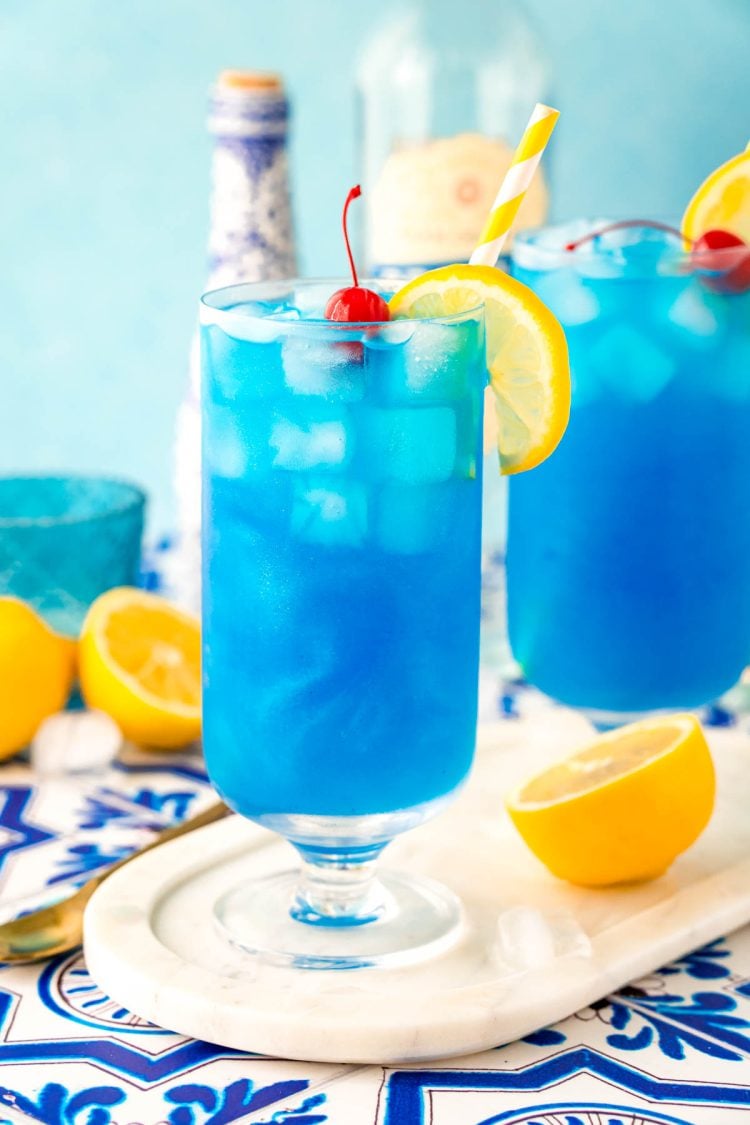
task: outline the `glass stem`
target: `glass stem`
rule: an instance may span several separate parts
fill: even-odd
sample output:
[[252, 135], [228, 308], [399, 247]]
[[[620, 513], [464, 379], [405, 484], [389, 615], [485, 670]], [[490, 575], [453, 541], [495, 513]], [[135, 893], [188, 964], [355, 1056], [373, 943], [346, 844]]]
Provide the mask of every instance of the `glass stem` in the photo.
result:
[[374, 855], [369, 850], [365, 855], [346, 853], [322, 853], [299, 849], [302, 859], [300, 877], [289, 912], [296, 920], [313, 925], [359, 925], [374, 921], [383, 914], [386, 907], [386, 893], [376, 876], [378, 849]]

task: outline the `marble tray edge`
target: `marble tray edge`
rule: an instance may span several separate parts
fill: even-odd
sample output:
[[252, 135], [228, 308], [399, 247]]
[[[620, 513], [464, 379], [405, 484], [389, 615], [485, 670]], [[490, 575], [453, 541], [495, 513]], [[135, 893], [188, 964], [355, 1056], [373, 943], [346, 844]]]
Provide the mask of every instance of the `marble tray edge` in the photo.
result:
[[[289, 1011], [264, 1012], [264, 1034], [249, 1027], [243, 1008], [253, 989], [184, 961], [156, 938], [149, 920], [159, 898], [203, 867], [250, 847], [256, 848], [275, 839], [270, 833], [245, 825], [244, 839], [213, 853], [206, 845], [208, 833], [227, 833], [227, 821], [198, 831], [191, 838], [173, 842], [131, 864], [102, 885], [90, 903], [85, 916], [85, 943], [90, 972], [103, 988], [144, 1018], [160, 1024], [166, 1007], [172, 1014], [173, 1030], [242, 1050], [311, 1062], [387, 1064], [432, 1060], [485, 1050], [521, 1037], [559, 1020], [698, 947], [750, 921], [750, 858], [712, 875], [616, 926], [613, 931], [632, 930], [630, 953], [612, 965], [613, 941], [623, 937], [606, 930], [592, 939], [593, 957], [569, 957], [539, 971], [508, 977], [504, 994], [488, 1005], [485, 984], [462, 988], [465, 1004], [463, 1013], [441, 1014], [442, 1036], [430, 1027], [429, 1004], [394, 1036], [393, 1025], [368, 1012], [367, 1028], [358, 1036], [349, 1026], [343, 1035], [339, 1016], [315, 1007], [314, 1047], [307, 1020], [298, 1035], [290, 1032]], [[651, 933], [674, 917], [679, 899], [702, 899], [693, 904], [681, 930], [667, 930], [644, 948], [635, 931], [647, 917]], [[521, 1009], [503, 1004], [516, 987], [532, 984], [538, 996]], [[181, 867], [163, 879], [165, 848], [183, 851]], [[712, 914], [706, 909], [704, 891], [708, 885], [715, 894], [720, 908]], [[551, 988], [564, 963], [564, 988]], [[137, 862], [141, 874], [136, 894], [133, 873]]]

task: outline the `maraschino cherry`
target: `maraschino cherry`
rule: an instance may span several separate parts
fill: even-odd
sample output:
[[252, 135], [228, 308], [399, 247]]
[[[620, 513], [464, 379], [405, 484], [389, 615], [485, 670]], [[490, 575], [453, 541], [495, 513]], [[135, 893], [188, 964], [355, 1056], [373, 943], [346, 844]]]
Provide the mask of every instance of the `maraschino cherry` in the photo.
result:
[[665, 223], [648, 220], [625, 220], [608, 224], [565, 245], [565, 251], [576, 251], [578, 247], [595, 238], [615, 230], [636, 227], [644, 227], [663, 231], [690, 243], [691, 264], [696, 271], [702, 284], [716, 292], [727, 294], [736, 294], [750, 290], [750, 246], [741, 238], [731, 232], [720, 229], [709, 230], [694, 241], [685, 238], [679, 230]]
[[357, 184], [349, 191], [343, 207], [342, 224], [345, 243], [353, 280], [353, 286], [336, 291], [329, 299], [326, 305], [324, 314], [327, 319], [339, 322], [382, 322], [391, 319], [388, 306], [384, 299], [376, 292], [360, 286], [352, 253], [347, 228], [347, 214], [350, 203], [361, 195], [361, 187]]
[[693, 244], [692, 253], [696, 266], [701, 272], [701, 280], [708, 287], [717, 292], [730, 294], [744, 292], [750, 289], [750, 248], [743, 239], [731, 232], [720, 229], [712, 229], [701, 235]]

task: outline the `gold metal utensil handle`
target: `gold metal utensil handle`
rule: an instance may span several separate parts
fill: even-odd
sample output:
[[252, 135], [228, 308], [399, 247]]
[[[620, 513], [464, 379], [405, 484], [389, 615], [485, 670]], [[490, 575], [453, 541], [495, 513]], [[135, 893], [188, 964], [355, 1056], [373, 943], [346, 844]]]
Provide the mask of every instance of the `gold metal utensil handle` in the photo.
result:
[[0, 926], [0, 963], [27, 963], [43, 960], [76, 948], [82, 943], [84, 909], [98, 886], [114, 872], [132, 860], [164, 843], [224, 818], [232, 811], [221, 801], [184, 821], [161, 831], [145, 845], [92, 877], [68, 898], [15, 919]]

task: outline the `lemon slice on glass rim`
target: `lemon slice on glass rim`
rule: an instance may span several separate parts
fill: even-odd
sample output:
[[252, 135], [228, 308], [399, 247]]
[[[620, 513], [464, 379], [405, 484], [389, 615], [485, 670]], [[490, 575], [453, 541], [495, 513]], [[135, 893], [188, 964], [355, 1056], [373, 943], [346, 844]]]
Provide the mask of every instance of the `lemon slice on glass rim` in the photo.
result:
[[566, 428], [570, 409], [570, 376], [567, 346], [563, 329], [546, 305], [527, 287], [496, 268], [483, 265], [455, 264], [430, 271], [409, 282], [390, 299], [389, 306], [393, 318], [407, 317], [416, 318], [450, 316], [469, 311], [481, 304], [485, 306], [487, 363], [497, 416], [497, 441], [502, 473], [513, 474], [533, 468], [553, 453]]
[[750, 243], [750, 144], [745, 151], [726, 162], [710, 174], [697, 190], [688, 205], [684, 214], [681, 228], [684, 236], [692, 243], [709, 230], [724, 230]]

